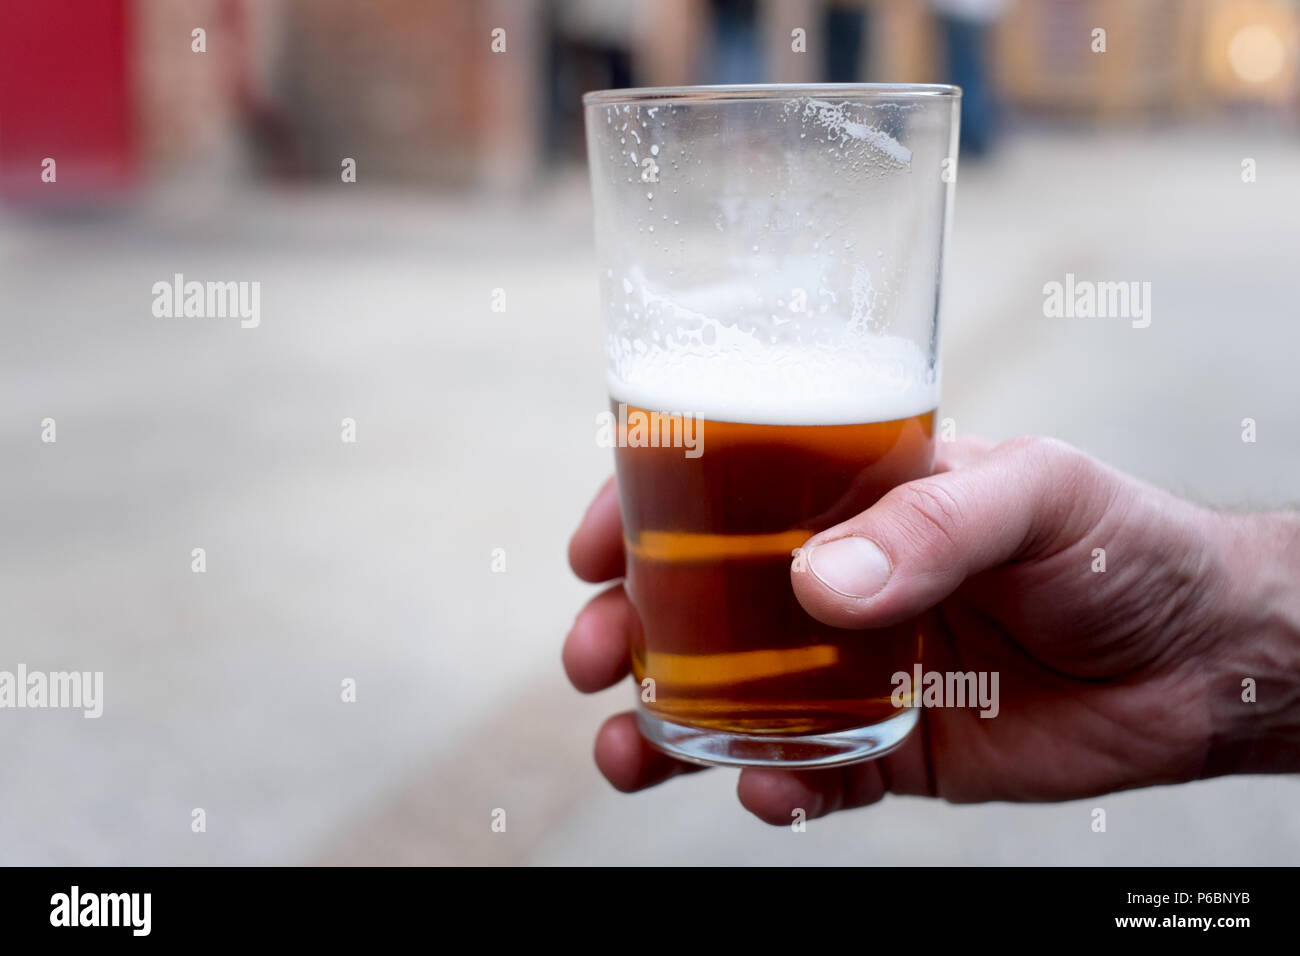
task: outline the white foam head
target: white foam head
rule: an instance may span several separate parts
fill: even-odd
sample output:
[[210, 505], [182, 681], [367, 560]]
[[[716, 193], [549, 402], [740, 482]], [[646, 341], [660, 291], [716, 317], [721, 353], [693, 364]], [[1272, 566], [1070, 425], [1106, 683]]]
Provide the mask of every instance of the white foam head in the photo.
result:
[[652, 410], [697, 415], [711, 420], [780, 425], [831, 425], [892, 421], [933, 411], [938, 405], [938, 381], [918, 346], [905, 338], [883, 335], [862, 335], [840, 345], [764, 345], [750, 338], [750, 346], [726, 346], [677, 352], [655, 349], [634, 354], [609, 371], [609, 389], [614, 400]]
[[[612, 289], [623, 293], [608, 305], [615, 319], [607, 335], [610, 393], [615, 400], [650, 410], [695, 415], [714, 420], [777, 425], [832, 425], [892, 421], [933, 411], [938, 405], [938, 372], [923, 349], [909, 338], [886, 331], [874, 313], [875, 297], [866, 268], [855, 269], [852, 296], [837, 296], [825, 289], [813, 262], [796, 260], [773, 266], [764, 275], [779, 276], [765, 297], [761, 278], [751, 281], [728, 280], [670, 290], [649, 280], [639, 268], [631, 268]], [[799, 286], [813, 290], [799, 311], [783, 305], [772, 306], [781, 286]]]

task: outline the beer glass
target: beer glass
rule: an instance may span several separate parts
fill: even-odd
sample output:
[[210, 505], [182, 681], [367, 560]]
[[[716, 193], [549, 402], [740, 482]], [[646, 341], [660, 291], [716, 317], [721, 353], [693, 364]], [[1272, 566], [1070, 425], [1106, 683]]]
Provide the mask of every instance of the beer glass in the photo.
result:
[[615, 461], [626, 556], [625, 590], [636, 612], [630, 651], [642, 734], [655, 746], [686, 761], [716, 765], [826, 767], [880, 756], [898, 745], [917, 723], [917, 712], [892, 675], [912, 672], [922, 637], [918, 623], [858, 632], [824, 626], [802, 610], [792, 591], [791, 574], [804, 573], [799, 548], [810, 536], [869, 507], [894, 486], [931, 473], [939, 379], [938, 313], [945, 230], [955, 184], [960, 90], [948, 86], [861, 84], [630, 89], [588, 93], [584, 102]]

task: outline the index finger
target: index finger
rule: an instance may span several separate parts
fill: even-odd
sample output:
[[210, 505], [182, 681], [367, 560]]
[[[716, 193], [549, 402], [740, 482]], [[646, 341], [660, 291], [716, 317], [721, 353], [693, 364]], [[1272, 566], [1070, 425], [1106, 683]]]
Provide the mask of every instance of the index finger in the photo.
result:
[[624, 561], [623, 538], [614, 478], [610, 477], [597, 493], [569, 543], [568, 554], [570, 566], [579, 578], [593, 584], [624, 576]]

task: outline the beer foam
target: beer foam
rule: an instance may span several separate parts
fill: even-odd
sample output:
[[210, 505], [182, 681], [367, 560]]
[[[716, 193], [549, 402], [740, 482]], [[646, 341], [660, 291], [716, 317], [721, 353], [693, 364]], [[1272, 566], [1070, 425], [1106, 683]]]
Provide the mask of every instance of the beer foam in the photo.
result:
[[[912, 158], [911, 150], [883, 131], [855, 118], [852, 104], [846, 101], [835, 103], [826, 100], [810, 99], [791, 100], [786, 107], [787, 115], [793, 110], [801, 113], [805, 120], [812, 119], [831, 139], [837, 139], [842, 145], [852, 140], [878, 152], [890, 161], [903, 166], [910, 165]], [[866, 116], [870, 111], [862, 111]]]
[[838, 345], [763, 344], [749, 337], [732, 337], [727, 347], [678, 353], [657, 349], [646, 350], [621, 363], [607, 375], [612, 399], [649, 410], [694, 415], [713, 420], [753, 424], [796, 425], [861, 424], [901, 419], [933, 411], [938, 405], [938, 376], [912, 341], [892, 335], [857, 335]]

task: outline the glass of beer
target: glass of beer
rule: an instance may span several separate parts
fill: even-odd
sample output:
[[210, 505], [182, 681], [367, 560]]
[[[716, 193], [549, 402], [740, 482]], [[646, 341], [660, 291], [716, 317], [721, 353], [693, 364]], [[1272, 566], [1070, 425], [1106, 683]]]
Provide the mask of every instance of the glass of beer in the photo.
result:
[[955, 183], [960, 90], [950, 86], [861, 84], [630, 89], [588, 93], [584, 101], [617, 480], [626, 556], [625, 590], [636, 612], [631, 654], [641, 732], [657, 747], [684, 760], [714, 765], [826, 767], [877, 757], [898, 746], [917, 722], [917, 710], [895, 691], [920, 657], [920, 623], [864, 631], [830, 628], [807, 615], [794, 596], [790, 575], [805, 572], [799, 549], [809, 537], [868, 508], [891, 488], [931, 472], [939, 379], [938, 312], [945, 231]]

